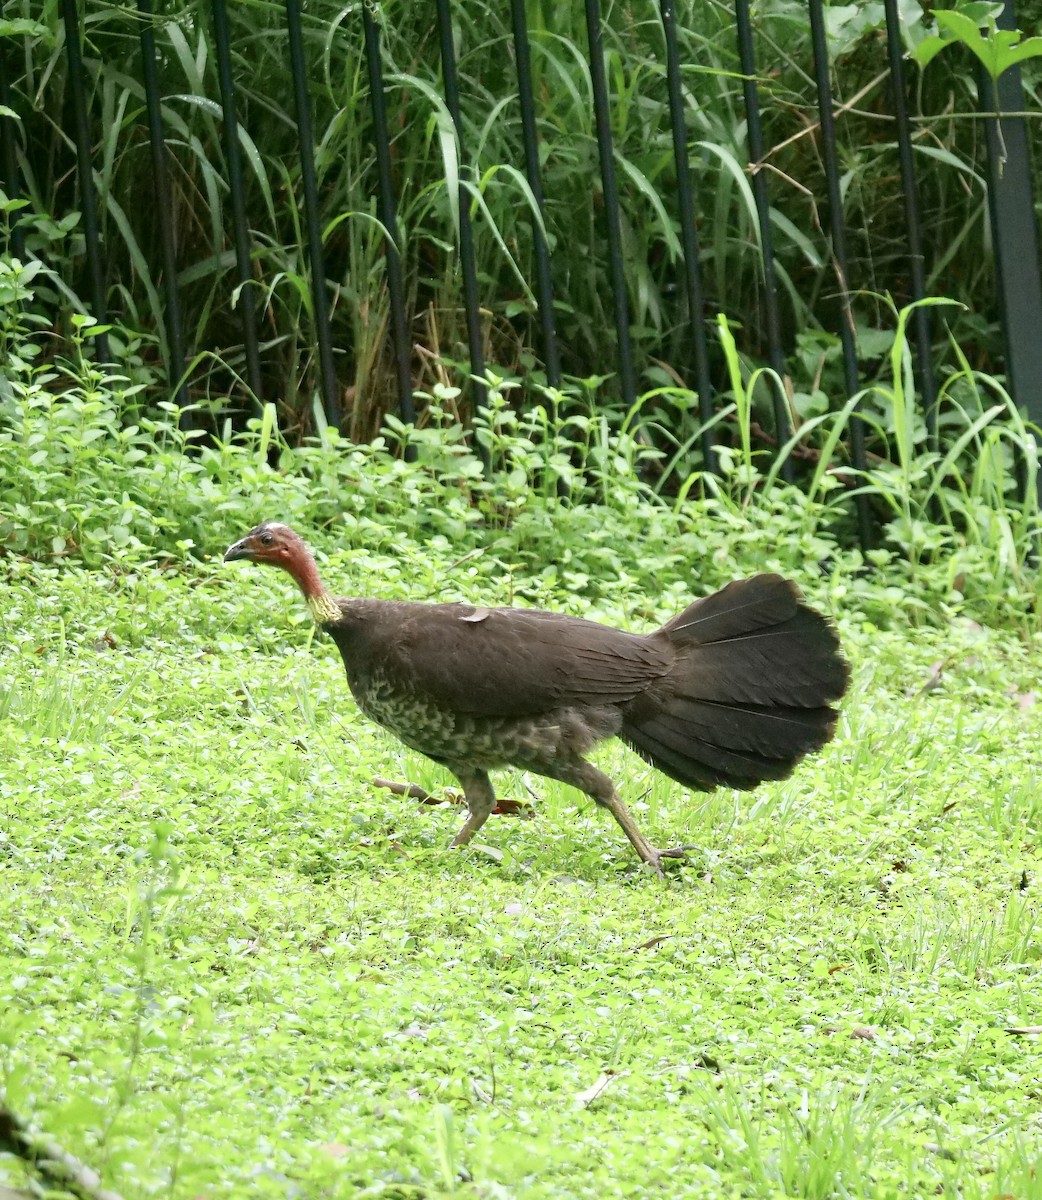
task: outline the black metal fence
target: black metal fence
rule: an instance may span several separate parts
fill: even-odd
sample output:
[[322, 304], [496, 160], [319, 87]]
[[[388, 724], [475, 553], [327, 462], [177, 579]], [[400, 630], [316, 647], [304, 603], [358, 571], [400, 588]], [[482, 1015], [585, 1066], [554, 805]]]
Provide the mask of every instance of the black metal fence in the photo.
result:
[[[1042, 290], [1024, 94], [1016, 65], [997, 80], [980, 79], [980, 116], [988, 128], [986, 172], [1009, 391], [1035, 422], [1042, 425]], [[686, 376], [698, 396], [702, 454], [713, 464], [714, 385], [709, 318], [727, 306], [723, 297], [708, 298], [699, 236], [701, 213], [713, 200], [694, 186], [690, 96], [686, 95], [676, 0], [657, 0], [661, 55], [671, 124], [674, 186], [669, 197], [679, 250], [672, 301], [682, 313], [691, 360]], [[402, 90], [400, 71], [388, 86], [381, 11], [368, 1], [340, 14], [338, 29], [360, 45], [367, 83], [377, 215], [385, 237], [383, 275], [389, 313], [388, 332], [399, 412], [407, 422], [414, 418], [416, 326], [403, 278], [398, 202], [404, 180], [395, 162], [396, 102]], [[299, 0], [285, 0], [284, 19], [299, 155], [300, 248], [311, 284], [307, 339], [315, 348], [309, 374], [331, 424], [342, 422], [345, 386], [337, 371], [324, 233], [337, 218], [316, 168], [311, 89], [319, 70]], [[256, 401], [278, 398], [264, 372], [265, 279], [258, 277], [257, 240], [245, 177], [237, 69], [225, 0], [209, 3], [220, 113], [233, 267], [222, 297], [239, 322], [241, 375]], [[606, 249], [613, 327], [600, 368], [615, 371], [617, 393], [631, 405], [641, 385], [633, 348], [631, 299], [636, 283], [624, 238], [613, 131], [613, 91], [603, 41], [606, 22], [628, 19], [617, 7], [602, 13], [600, 0], [583, 0], [600, 187], [590, 180], [589, 201]], [[569, 302], [568, 281], [559, 277], [543, 218], [546, 202], [541, 153], [549, 133], [540, 124], [540, 97], [534, 89], [526, 0], [510, 0], [510, 33], [495, 101], [518, 106], [526, 183], [536, 210], [531, 225], [534, 300], [530, 348], [550, 385], [559, 384], [564, 368], [557, 316]], [[151, 268], [162, 284], [162, 345], [169, 386], [182, 402], [188, 401], [192, 358], [207, 347], [189, 344], [173, 217], [166, 112], [155, 34], [172, 9], [156, 16], [152, 0], [137, 0], [137, 15], [119, 9], [119, 18], [140, 42], [139, 65], [151, 158], [149, 217], [158, 226], [158, 260]], [[62, 119], [68, 143], [75, 148], [75, 179], [85, 244], [85, 270], [77, 285], [100, 320], [110, 317], [118, 294], [99, 216], [99, 90], [84, 61], [92, 38], [84, 24], [98, 8], [88, 0], [60, 0], [68, 97]], [[843, 387], [852, 396], [862, 386], [851, 297], [870, 283], [852, 275], [830, 65], [826, 4], [807, 0], [813, 75], [817, 97], [817, 138], [823, 167], [824, 252], [833, 280], [827, 316], [841, 345]], [[744, 164], [755, 202], [765, 359], [784, 378], [792, 336], [780, 314], [768, 158], [763, 131], [765, 69], [757, 56], [757, 27], [749, 0], [734, 0], [733, 37], [750, 161]], [[434, 0], [441, 87], [459, 152], [458, 196], [451, 199], [469, 371], [480, 402], [487, 343], [482, 314], [511, 299], [479, 289], [481, 270], [470, 225], [479, 193], [462, 115], [457, 64], [459, 33], [451, 0]], [[928, 276], [914, 144], [917, 129], [908, 111], [909, 73], [897, 0], [885, 0], [885, 26], [872, 44], [889, 76], [890, 121], [903, 201], [903, 280], [870, 280], [915, 301], [925, 296]], [[17, 29], [4, 36], [0, 72], [0, 102], [22, 118], [1, 120], [3, 187], [8, 196], [31, 194], [40, 174], [29, 130], [40, 95], [24, 85], [25, 44]], [[935, 384], [928, 310], [919, 308], [912, 323], [919, 387], [933, 437]], [[784, 394], [776, 389], [773, 416], [778, 444], [788, 437], [793, 416]], [[851, 425], [851, 458], [856, 469], [865, 467], [865, 433], [856, 419]], [[1008, 0], [1000, 26], [1016, 28], [1014, 4]], [[15, 224], [14, 250], [24, 249], [24, 234]], [[96, 353], [108, 357], [105, 333], [100, 333]]]

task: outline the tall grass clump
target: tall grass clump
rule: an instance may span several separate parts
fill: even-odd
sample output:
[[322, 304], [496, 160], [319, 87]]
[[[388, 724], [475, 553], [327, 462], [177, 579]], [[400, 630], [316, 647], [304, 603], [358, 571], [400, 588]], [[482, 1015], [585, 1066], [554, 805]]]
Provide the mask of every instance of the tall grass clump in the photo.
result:
[[[373, 11], [380, 26], [414, 386], [420, 394], [465, 383], [468, 356], [458, 257], [459, 183], [473, 223], [485, 359], [529, 389], [545, 383], [533, 292], [535, 231], [544, 227], [551, 248], [557, 324], [567, 377], [600, 381], [601, 400], [622, 420], [612, 336], [613, 318], [585, 28], [581, 5], [526, 4], [546, 206], [541, 217], [518, 165], [524, 161], [508, 7], [467, 0], [453, 5], [463, 126], [458, 139], [442, 95], [437, 29], [430, 8], [390, 0]], [[397, 403], [385, 268], [385, 232], [377, 219], [374, 138], [359, 8], [316, 0], [303, 13], [321, 199], [325, 269], [345, 431], [356, 441], [374, 438]], [[247, 412], [220, 98], [210, 7], [201, 0], [156, 0], [153, 19], [173, 201], [172, 215], [196, 420], [219, 433], [223, 414]], [[233, 60], [252, 247], [252, 282], [261, 318], [264, 399], [278, 403], [280, 423], [293, 437], [316, 430], [314, 336], [302, 207], [300, 158], [282, 7], [230, 5]], [[605, 5], [604, 41], [633, 337], [642, 394], [691, 386], [694, 340], [685, 304], [662, 27], [657, 5]], [[774, 243], [790, 382], [809, 375], [816, 386], [791, 388], [794, 415], [804, 419], [844, 400], [836, 332], [843, 317], [820, 198], [824, 193], [806, 10], [783, 0], [757, 6], [756, 34]], [[749, 176], [749, 150], [732, 6], [719, 0], [682, 0], [677, 4], [685, 120], [709, 315], [729, 317], [740, 354], [757, 365], [768, 360], [760, 234]], [[157, 206], [139, 202], [153, 191], [139, 52], [140, 12], [102, 0], [79, 0], [110, 308], [129, 331], [154, 396], [160, 390], [166, 330]], [[900, 308], [911, 300], [880, 6], [837, 6], [828, 13], [861, 374], [869, 382], [885, 367], [889, 293]], [[970, 363], [993, 375], [1001, 369], [983, 169], [982, 123], [967, 118], [976, 108], [976, 78], [956, 55], [944, 55], [921, 73], [913, 97], [929, 288], [967, 306], [956, 331]], [[82, 237], [56, 255], [52, 233], [81, 209], [66, 118], [72, 103], [59, 6], [48, 5], [9, 25], [5, 33], [20, 175], [33, 215], [20, 218], [30, 254], [48, 255], [56, 270], [48, 321], [68, 333], [70, 313], [88, 308]], [[671, 406], [661, 395], [643, 405], [686, 443], [696, 430], [697, 408]], [[911, 47], [933, 29], [931, 14], [905, 5], [902, 29]], [[711, 337], [714, 379], [727, 390], [727, 348]], [[759, 388], [751, 396], [760, 426], [773, 428], [769, 398]], [[958, 366], [939, 327], [936, 352], [956, 370]], [[458, 405], [465, 421], [474, 416], [466, 387]], [[1023, 64], [1033, 97], [1038, 64]]]

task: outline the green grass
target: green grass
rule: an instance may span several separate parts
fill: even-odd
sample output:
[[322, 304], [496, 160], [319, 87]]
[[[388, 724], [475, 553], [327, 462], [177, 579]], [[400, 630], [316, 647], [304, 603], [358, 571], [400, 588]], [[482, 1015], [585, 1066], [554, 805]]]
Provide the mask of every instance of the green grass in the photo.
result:
[[[284, 577], [209, 564], [181, 571], [90, 572], [9, 561], [0, 640], [0, 1077], [8, 1103], [101, 1172], [106, 1184], [134, 1197], [326, 1197], [877, 1196], [1042, 1197], [1039, 1040], [1009, 1030], [1042, 1022], [1039, 902], [1042, 706], [1029, 703], [1039, 678], [1040, 639], [959, 619], [912, 629], [913, 595], [891, 590], [892, 627], [875, 628], [850, 593], [802, 578], [821, 604], [836, 607], [855, 678], [835, 742], [788, 781], [750, 794], [689, 795], [616, 746], [600, 754], [653, 839], [696, 844], [689, 866], [662, 883], [646, 875], [613, 824], [571, 789], [505, 772], [500, 793], [541, 798], [535, 820], [493, 819], [483, 840], [495, 853], [446, 851], [458, 812], [422, 808], [371, 786], [377, 773], [439, 787], [449, 780], [357, 716], [332, 645], [315, 639]], [[410, 594], [410, 580], [357, 554], [329, 565], [330, 583], [388, 596]], [[589, 615], [645, 628], [654, 604], [622, 585]], [[502, 586], [480, 575], [455, 587], [500, 602]], [[22, 1181], [17, 1164], [0, 1157], [0, 1183]], [[431, 571], [453, 579], [448, 551]]]

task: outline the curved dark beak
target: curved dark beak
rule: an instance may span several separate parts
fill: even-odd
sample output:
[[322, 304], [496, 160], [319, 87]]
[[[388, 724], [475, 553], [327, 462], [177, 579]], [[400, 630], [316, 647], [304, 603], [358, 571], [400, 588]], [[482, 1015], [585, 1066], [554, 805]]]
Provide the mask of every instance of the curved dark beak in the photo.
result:
[[247, 544], [247, 539], [242, 539], [228, 548], [224, 555], [223, 561], [227, 563], [232, 561], [252, 559], [253, 553]]

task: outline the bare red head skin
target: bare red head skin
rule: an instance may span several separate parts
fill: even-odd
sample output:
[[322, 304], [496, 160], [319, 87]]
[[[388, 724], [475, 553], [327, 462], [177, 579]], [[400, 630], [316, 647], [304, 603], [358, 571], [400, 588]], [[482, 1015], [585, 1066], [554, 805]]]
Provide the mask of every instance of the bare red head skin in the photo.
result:
[[224, 562], [244, 560], [282, 568], [296, 581], [309, 605], [317, 621], [338, 620], [340, 611], [322, 583], [314, 560], [307, 546], [297, 533], [286, 525], [276, 522], [266, 522], [257, 526], [229, 548], [224, 555]]

